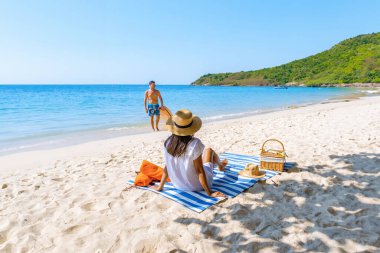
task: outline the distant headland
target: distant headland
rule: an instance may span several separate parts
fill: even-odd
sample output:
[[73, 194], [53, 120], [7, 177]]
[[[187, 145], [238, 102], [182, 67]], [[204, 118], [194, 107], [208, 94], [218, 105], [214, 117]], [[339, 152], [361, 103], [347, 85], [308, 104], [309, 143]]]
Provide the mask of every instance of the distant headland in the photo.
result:
[[272, 86], [285, 84], [290, 86], [351, 87], [380, 87], [380, 33], [374, 33], [357, 36], [343, 41], [337, 44], [330, 49], [308, 57], [275, 67], [251, 71], [244, 71], [232, 73], [207, 74], [202, 76], [191, 84], [194, 85], [241, 86]]

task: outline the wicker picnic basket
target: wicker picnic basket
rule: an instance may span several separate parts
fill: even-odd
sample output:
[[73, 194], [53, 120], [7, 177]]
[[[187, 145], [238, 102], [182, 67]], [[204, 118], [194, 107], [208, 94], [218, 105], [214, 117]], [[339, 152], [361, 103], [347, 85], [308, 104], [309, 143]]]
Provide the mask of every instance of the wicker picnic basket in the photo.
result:
[[[274, 171], [278, 171], [282, 172], [284, 169], [285, 160], [286, 155], [285, 150], [283, 143], [276, 139], [267, 139], [263, 144], [261, 149], [260, 160], [260, 168]], [[279, 143], [282, 148], [283, 149], [273, 149], [267, 148], [267, 144], [275, 142]]]

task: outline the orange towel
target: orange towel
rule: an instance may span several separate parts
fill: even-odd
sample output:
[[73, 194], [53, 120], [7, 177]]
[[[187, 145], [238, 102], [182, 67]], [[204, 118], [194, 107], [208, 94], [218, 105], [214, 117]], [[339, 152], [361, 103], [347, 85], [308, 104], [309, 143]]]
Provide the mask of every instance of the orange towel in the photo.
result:
[[[137, 186], [148, 186], [153, 180], [160, 181], [162, 177], [163, 173], [163, 168], [156, 165], [144, 159], [140, 167], [140, 172], [136, 177], [134, 183]], [[170, 182], [170, 179], [168, 177], [167, 182]]]
[[144, 174], [140, 172], [136, 177], [134, 183], [135, 186], [148, 186], [152, 181], [153, 180]]

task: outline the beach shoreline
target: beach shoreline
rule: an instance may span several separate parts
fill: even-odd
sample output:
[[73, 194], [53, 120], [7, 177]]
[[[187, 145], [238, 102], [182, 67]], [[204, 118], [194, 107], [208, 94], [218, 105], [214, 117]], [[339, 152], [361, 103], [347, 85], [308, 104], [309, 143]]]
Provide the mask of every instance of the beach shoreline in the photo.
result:
[[[83, 130], [61, 133], [57, 135], [51, 134], [47, 134], [39, 136], [33, 136], [26, 138], [21, 138], [16, 141], [12, 141], [8, 147], [0, 149], [0, 157], [12, 154], [34, 151], [60, 148], [77, 145], [93, 141], [98, 141], [139, 134], [144, 134], [152, 131], [147, 119], [147, 123], [138, 125], [131, 125], [125, 124], [109, 127], [100, 127], [95, 129]], [[288, 106], [273, 108], [265, 108], [258, 110], [239, 112], [241, 113], [235, 113], [204, 117], [203, 120], [204, 123], [217, 122], [232, 119], [238, 119], [263, 114], [313, 105], [321, 103], [327, 103], [345, 100], [355, 99], [366, 96], [376, 95], [380, 93], [380, 89], [364, 89], [366, 88], [353, 91], [349, 94], [345, 95], [339, 95], [317, 102], [297, 103]], [[164, 129], [164, 121], [161, 119], [160, 124], [161, 129]], [[4, 142], [3, 145], [7, 145]]]
[[[111, 146], [115, 143], [119, 144], [121, 148], [124, 144], [121, 143], [127, 143], [128, 139], [137, 140], [149, 140], [159, 137], [162, 141], [162, 136], [166, 136], [169, 134], [164, 129], [163, 121], [160, 122], [161, 131], [154, 132], [147, 126], [142, 127], [134, 132], [123, 133], [119, 136], [102, 137], [98, 139], [89, 139], [86, 141], [80, 141], [76, 143], [67, 143], [63, 145], [57, 145], [47, 146], [43, 148], [34, 148], [30, 150], [8, 153], [4, 153], [0, 154], [0, 176], [4, 171], [8, 171], [10, 168], [3, 167], [3, 164], [12, 164], [7, 160], [16, 161], [16, 164], [25, 164], [20, 166], [21, 170], [27, 167], [35, 167], [29, 163], [34, 160], [33, 157], [38, 157], [39, 163], [37, 164], [48, 164], [44, 161], [41, 161], [40, 157], [48, 157], [51, 165], [53, 160], [66, 160], [79, 154], [88, 157], [90, 157], [93, 152], [97, 153], [98, 148], [95, 149], [90, 147]], [[216, 119], [204, 122], [204, 126], [211, 125], [222, 125], [241, 120], [244, 121], [250, 121], [255, 120], [255, 117], [280, 113], [285, 113], [290, 110], [305, 108], [312, 110], [313, 107], [320, 105], [335, 103], [342, 104], [340, 103], [350, 102], [362, 98], [364, 99], [372, 96], [379, 96], [376, 94], [365, 94], [362, 92], [356, 92], [351, 94], [335, 97], [321, 102], [297, 105], [284, 108], [280, 108], [258, 112], [253, 112], [250, 114], [241, 116], [237, 116], [225, 119]], [[55, 155], [53, 154], [66, 154], [64, 155]]]
[[357, 99], [345, 99], [240, 118], [206, 123], [196, 136], [217, 151], [253, 155], [258, 155], [262, 144], [266, 139], [277, 138], [283, 142], [290, 161], [299, 164], [291, 173], [282, 173], [264, 183], [256, 184], [245, 192], [214, 206], [199, 214], [157, 194], [127, 187], [127, 180], [133, 179], [143, 159], [164, 166], [162, 146], [169, 133], [164, 131], [120, 137], [53, 149], [12, 154], [0, 157], [0, 251], [8, 252], [21, 251], [59, 252], [64, 251], [97, 252], [164, 252], [179, 250], [190, 252], [220, 252], [227, 249], [246, 252], [259, 251], [268, 252], [278, 249], [289, 251], [377, 251], [380, 246], [380, 225], [377, 218], [380, 208], [379, 183], [380, 141], [380, 96], [370, 96]]
[[[136, 139], [140, 139], [154, 138], [155, 133], [161, 135], [166, 132], [164, 128], [164, 123], [162, 119], [160, 122], [160, 127], [161, 131], [157, 132], [153, 132], [148, 124], [140, 127], [132, 127], [132, 131], [122, 131], [117, 134], [111, 134], [108, 136], [103, 132], [109, 129], [102, 129], [102, 134], [97, 135], [95, 130], [93, 135], [86, 136], [84, 132], [76, 132], [71, 135], [68, 135], [71, 140], [64, 143], [53, 143], [45, 145], [35, 146], [25, 150], [13, 150], [9, 152], [0, 152], [0, 174], [5, 170], [1, 168], [1, 160], [2, 156], [6, 160], [10, 157], [24, 156], [31, 158], [45, 156], [44, 152], [51, 153], [67, 153], [63, 150], [75, 150], [74, 153], [82, 153], [78, 150], [92, 150], [89, 146], [102, 146], [108, 143], [120, 143], [129, 138]], [[375, 93], [365, 94], [365, 91], [359, 90], [353, 93], [346, 95], [341, 95], [319, 102], [301, 104], [293, 105], [281, 108], [261, 110], [261, 111], [246, 112], [241, 114], [235, 114], [221, 118], [207, 119], [203, 121], [204, 125], [213, 124], [213, 123], [220, 124], [227, 123], [232, 120], [250, 120], [251, 117], [279, 112], [325, 104], [347, 102], [370, 96], [378, 96], [380, 89], [377, 89]], [[60, 159], [68, 158], [64, 156], [59, 156]], [[14, 159], [23, 161], [31, 159]], [[45, 162], [41, 162], [42, 165]]]

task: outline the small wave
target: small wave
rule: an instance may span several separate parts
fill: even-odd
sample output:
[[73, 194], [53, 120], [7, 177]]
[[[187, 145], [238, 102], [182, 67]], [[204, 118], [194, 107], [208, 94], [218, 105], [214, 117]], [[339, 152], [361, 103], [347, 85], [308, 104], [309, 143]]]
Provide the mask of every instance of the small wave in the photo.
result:
[[46, 146], [59, 143], [61, 141], [55, 140], [49, 140], [51, 141], [40, 142], [27, 145], [22, 145], [10, 147], [9, 146], [5, 148], [0, 148], [0, 153], [6, 152], [19, 151], [27, 149], [29, 149], [41, 146]]
[[147, 124], [136, 123], [136, 124], [131, 125], [131, 124], [127, 126], [117, 126], [106, 128], [104, 129], [107, 131], [115, 131], [132, 130], [137, 130], [145, 127], [149, 125]]
[[131, 129], [133, 127], [111, 127], [113, 128], [108, 128], [105, 130], [110, 131], [118, 131]]
[[203, 120], [207, 121], [211, 121], [224, 119], [240, 117], [245, 116], [252, 115], [260, 112], [257, 110], [255, 111], [247, 112], [237, 113], [227, 114], [212, 116], [207, 117], [203, 117]]
[[376, 90], [364, 90], [361, 92], [372, 94], [378, 93], [380, 91]]

